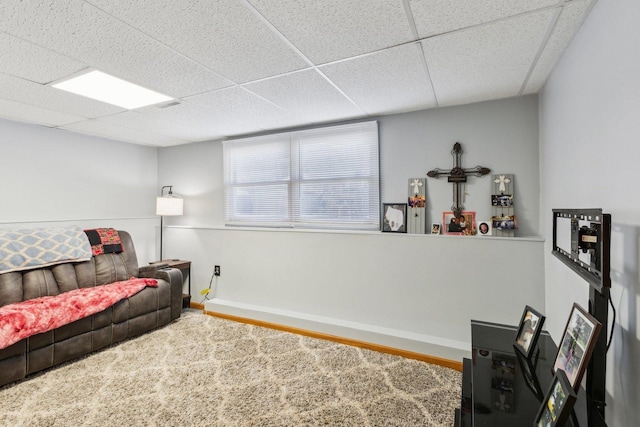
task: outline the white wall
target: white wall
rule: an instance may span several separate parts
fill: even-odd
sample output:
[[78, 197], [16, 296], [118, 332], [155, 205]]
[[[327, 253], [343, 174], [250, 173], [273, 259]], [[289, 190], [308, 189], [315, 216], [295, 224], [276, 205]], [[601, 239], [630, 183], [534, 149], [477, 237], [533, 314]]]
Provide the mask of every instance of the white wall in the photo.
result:
[[87, 228], [94, 227], [114, 227], [129, 231], [132, 235], [140, 264], [144, 264], [158, 257], [155, 243], [159, 220], [155, 215], [155, 198], [158, 193], [157, 176], [158, 150], [154, 148], [130, 144], [54, 129], [0, 119], [0, 193], [2, 197], [0, 209], [0, 227], [20, 228], [75, 225]]
[[640, 86], [637, 81], [640, 74], [640, 26], [640, 3], [636, 0], [598, 1], [540, 95], [541, 202], [544, 225], [546, 268], [546, 303], [547, 327], [556, 341], [560, 339], [572, 303], [576, 302], [587, 307], [588, 285], [551, 255], [551, 208], [598, 207], [611, 214], [613, 223], [611, 259], [612, 297], [617, 313], [613, 342], [608, 354], [606, 418], [609, 426], [635, 426], [640, 416], [640, 289], [639, 269], [640, 201], [636, 193], [640, 177], [637, 173], [640, 147], [637, 141], [640, 134]]
[[[201, 302], [199, 291], [207, 287], [215, 264], [222, 265], [222, 274], [216, 285], [216, 300], [209, 309], [301, 327], [460, 360], [470, 349], [470, 318], [517, 324], [525, 303], [544, 309], [542, 240], [536, 236], [539, 230], [538, 121], [537, 96], [531, 96], [385, 117], [380, 118], [381, 167], [383, 175], [383, 201], [406, 201], [408, 179], [423, 176], [434, 167], [451, 168], [453, 143], [460, 141], [464, 147], [463, 167], [481, 164], [499, 173], [515, 173], [517, 213], [525, 235], [534, 237], [514, 239], [395, 235], [387, 233], [340, 233], [225, 229], [223, 215], [222, 143], [215, 141], [161, 149], [159, 156], [159, 185], [174, 185], [174, 191], [185, 198], [185, 216], [166, 219], [165, 257], [191, 259], [192, 265], [193, 302]], [[489, 177], [471, 177], [467, 190], [466, 209], [478, 211], [478, 218], [489, 218], [492, 184]], [[450, 209], [452, 189], [446, 180], [427, 180], [428, 221], [440, 222], [441, 211]]]

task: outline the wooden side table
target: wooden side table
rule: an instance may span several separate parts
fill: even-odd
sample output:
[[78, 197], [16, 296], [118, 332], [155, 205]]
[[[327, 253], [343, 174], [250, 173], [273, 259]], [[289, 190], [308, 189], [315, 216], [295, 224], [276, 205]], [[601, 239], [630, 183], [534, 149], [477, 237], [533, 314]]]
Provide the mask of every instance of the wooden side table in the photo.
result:
[[183, 308], [187, 308], [190, 307], [191, 291], [191, 277], [190, 273], [191, 265], [191, 261], [176, 259], [167, 259], [163, 260], [150, 262], [150, 264], [156, 264], [161, 263], [166, 264], [170, 267], [179, 269], [183, 274], [183, 280], [184, 280], [185, 273], [188, 278], [188, 293], [182, 295], [183, 299]]

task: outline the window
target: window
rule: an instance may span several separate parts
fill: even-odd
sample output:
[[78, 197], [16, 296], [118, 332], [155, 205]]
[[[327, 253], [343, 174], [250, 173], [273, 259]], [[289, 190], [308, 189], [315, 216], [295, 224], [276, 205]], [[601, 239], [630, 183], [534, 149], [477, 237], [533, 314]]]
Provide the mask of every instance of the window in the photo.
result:
[[225, 220], [228, 225], [263, 226], [373, 230], [379, 230], [379, 174], [377, 121], [361, 123], [235, 140], [224, 142]]

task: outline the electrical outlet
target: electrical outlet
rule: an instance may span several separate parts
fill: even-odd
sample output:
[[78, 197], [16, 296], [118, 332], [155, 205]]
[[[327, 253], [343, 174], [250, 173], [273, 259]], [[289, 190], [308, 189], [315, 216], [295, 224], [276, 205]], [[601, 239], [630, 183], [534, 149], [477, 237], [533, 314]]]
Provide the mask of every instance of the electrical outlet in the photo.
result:
[[220, 266], [216, 265], [215, 267], [214, 265], [214, 276], [220, 276]]

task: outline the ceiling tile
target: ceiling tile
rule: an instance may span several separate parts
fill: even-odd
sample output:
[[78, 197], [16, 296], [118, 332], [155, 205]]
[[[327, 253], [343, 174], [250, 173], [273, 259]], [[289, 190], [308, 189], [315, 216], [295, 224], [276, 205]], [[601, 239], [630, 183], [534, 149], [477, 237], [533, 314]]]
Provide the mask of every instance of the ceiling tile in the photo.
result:
[[393, 46], [414, 40], [402, 1], [374, 0], [334, 0], [312, 1], [286, 0], [247, 0], [308, 58], [316, 65]]
[[6, 32], [65, 55], [115, 76], [174, 97], [187, 96], [231, 85], [230, 82], [172, 49], [91, 5], [80, 0], [72, 0], [44, 2], [9, 0], [3, 0], [0, 4], [0, 16], [3, 16], [3, 28]]
[[555, 26], [542, 52], [528, 81], [524, 90], [525, 94], [537, 93], [542, 87], [546, 81], [551, 71], [565, 50], [567, 45], [573, 37], [584, 20], [592, 1], [575, 1], [564, 6]]
[[157, 146], [170, 146], [182, 144], [190, 142], [147, 131], [143, 131], [121, 126], [116, 126], [100, 119], [92, 119], [68, 125], [62, 126], [60, 128], [83, 133], [100, 136], [112, 139], [146, 145]]
[[555, 14], [552, 9], [533, 14], [527, 14], [511, 19], [430, 38], [422, 41], [423, 48], [438, 102], [440, 106], [468, 103], [491, 99], [496, 99], [518, 95]]
[[503, 18], [558, 4], [560, 0], [493, 0], [471, 1], [449, 0], [409, 0], [410, 8], [414, 18], [419, 37], [423, 38], [492, 21]]
[[304, 123], [302, 118], [296, 116], [267, 101], [243, 88], [238, 87], [234, 87], [207, 93], [188, 98], [187, 100], [195, 104], [206, 106], [215, 116], [224, 116], [245, 123], [251, 123], [262, 129], [275, 129], [294, 126]]
[[5, 33], [0, 32], [0, 72], [8, 74], [39, 83], [45, 84], [84, 69], [87, 65], [64, 56], [29, 42]]
[[0, 99], [0, 117], [22, 122], [32, 123], [42, 125], [56, 127], [84, 120], [84, 118], [66, 114], [34, 106], [24, 104], [4, 99]]
[[0, 98], [38, 107], [45, 109], [86, 118], [97, 117], [116, 113], [124, 110], [122, 108], [87, 98], [57, 89], [50, 86], [43, 85], [5, 74], [0, 74]]
[[94, 4], [109, 13], [196, 61], [218, 72], [230, 80], [239, 83], [275, 75], [308, 67], [307, 63], [248, 8], [240, 1], [216, 0], [193, 0], [189, 1], [161, 0], [124, 0], [120, 1], [102, 0], [89, 0]]
[[252, 124], [242, 123], [219, 114], [215, 109], [209, 110], [207, 107], [190, 102], [183, 102], [180, 104], [166, 108], [162, 108], [150, 106], [139, 110], [142, 114], [150, 115], [157, 119], [163, 120], [178, 125], [182, 128], [189, 128], [190, 141], [199, 141], [216, 139], [225, 136], [246, 134], [256, 132], [262, 129]]
[[323, 122], [363, 116], [367, 114], [347, 99], [334, 87], [315, 70], [306, 70], [244, 85], [248, 90], [301, 117], [310, 123]]
[[[436, 106], [435, 98], [423, 58], [423, 53], [419, 44], [408, 44], [352, 59], [341, 61], [318, 68], [369, 114], [377, 114], [417, 110]], [[375, 74], [369, 71], [376, 70]]]

